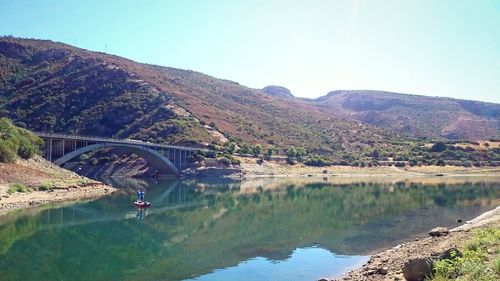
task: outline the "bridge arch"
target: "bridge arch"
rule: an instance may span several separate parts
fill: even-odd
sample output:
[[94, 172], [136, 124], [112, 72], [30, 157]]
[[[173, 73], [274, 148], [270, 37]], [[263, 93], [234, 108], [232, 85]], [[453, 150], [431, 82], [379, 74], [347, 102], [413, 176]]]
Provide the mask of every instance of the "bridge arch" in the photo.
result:
[[111, 147], [114, 148], [126, 148], [128, 151], [133, 152], [141, 156], [150, 164], [158, 168], [160, 172], [165, 173], [177, 173], [179, 170], [166, 156], [159, 152], [146, 146], [136, 145], [132, 144], [112, 143], [98, 143], [79, 148], [64, 155], [53, 162], [55, 164], [61, 166], [65, 163], [83, 154], [94, 150]]

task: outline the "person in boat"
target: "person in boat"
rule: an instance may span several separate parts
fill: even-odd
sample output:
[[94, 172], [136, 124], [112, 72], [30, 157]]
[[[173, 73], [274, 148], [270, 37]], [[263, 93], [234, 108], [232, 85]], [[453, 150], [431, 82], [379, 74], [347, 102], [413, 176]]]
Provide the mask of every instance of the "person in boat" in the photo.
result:
[[145, 195], [144, 191], [141, 190], [140, 193], [140, 202], [144, 202]]
[[139, 189], [136, 194], [137, 196], [137, 201], [140, 202], [141, 202], [141, 197], [142, 191], [143, 190]]

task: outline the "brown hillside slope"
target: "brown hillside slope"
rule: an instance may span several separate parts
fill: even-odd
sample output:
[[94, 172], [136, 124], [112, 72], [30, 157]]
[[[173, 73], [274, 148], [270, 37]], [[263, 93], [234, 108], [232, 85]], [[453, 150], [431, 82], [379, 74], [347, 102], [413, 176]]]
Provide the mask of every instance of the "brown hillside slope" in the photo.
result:
[[179, 143], [218, 141], [217, 137], [206, 124], [214, 123], [219, 131], [239, 142], [273, 144], [283, 147], [291, 145], [302, 146], [318, 152], [331, 152], [335, 150], [358, 150], [364, 146], [376, 143], [384, 144], [386, 140], [397, 139], [395, 134], [385, 130], [353, 121], [333, 117], [328, 113], [317, 109], [315, 103], [298, 99], [286, 99], [270, 96], [260, 91], [242, 86], [237, 83], [212, 77], [196, 72], [137, 63], [120, 57], [87, 51], [62, 44], [49, 41], [9, 38], [3, 37], [0, 41], [0, 94], [3, 109], [8, 110], [10, 118], [26, 123], [31, 130], [143, 139], [154, 142]]

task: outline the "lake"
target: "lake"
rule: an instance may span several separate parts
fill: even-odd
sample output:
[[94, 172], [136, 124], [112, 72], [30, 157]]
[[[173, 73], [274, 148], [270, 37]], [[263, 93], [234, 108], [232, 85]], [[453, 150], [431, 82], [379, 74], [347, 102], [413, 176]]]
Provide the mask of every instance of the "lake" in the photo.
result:
[[[156, 182], [116, 178], [107, 180], [122, 189], [111, 195], [92, 201], [51, 205], [12, 213], [0, 218], [0, 280], [284, 280], [316, 280], [320, 277], [337, 277], [367, 261], [370, 255], [405, 240], [424, 236], [434, 226], [455, 226], [457, 218], [470, 219], [497, 206], [500, 200], [500, 183], [479, 181], [451, 182], [444, 178], [428, 183], [398, 182], [394, 183], [364, 182], [341, 183], [328, 179], [261, 179], [241, 181], [199, 180], [164, 180]], [[137, 188], [146, 188], [146, 199], [152, 202], [152, 208], [138, 211], [133, 204]]]

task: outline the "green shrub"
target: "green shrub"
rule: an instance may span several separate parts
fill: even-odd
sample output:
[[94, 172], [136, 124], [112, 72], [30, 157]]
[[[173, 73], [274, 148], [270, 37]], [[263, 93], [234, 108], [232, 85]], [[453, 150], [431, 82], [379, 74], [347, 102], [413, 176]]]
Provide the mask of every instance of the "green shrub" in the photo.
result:
[[239, 159], [231, 158], [230, 161], [232, 165], [240, 165], [241, 163], [241, 161]]
[[28, 188], [23, 184], [19, 183], [15, 183], [10, 185], [8, 191], [6, 191], [10, 194], [17, 192], [27, 192], [28, 190]]
[[45, 182], [43, 183], [39, 186], [38, 190], [43, 191], [49, 190], [52, 189], [52, 184], [49, 182]]
[[8, 143], [0, 141], [0, 162], [8, 163], [12, 163], [13, 162], [16, 160], [16, 154], [14, 150]]
[[25, 129], [21, 128], [15, 126], [9, 118], [0, 118], [0, 162], [14, 162], [18, 156], [24, 159], [29, 159], [39, 152], [41, 147], [43, 146], [43, 142], [41, 139]]
[[462, 250], [462, 257], [452, 255], [452, 259], [445, 259], [434, 262], [434, 268], [435, 273], [432, 279], [435, 280], [475, 280], [490, 281], [498, 280], [498, 274], [500, 270], [500, 262], [498, 257], [492, 264], [488, 263], [488, 252], [491, 248], [498, 247], [500, 243], [500, 229], [488, 228], [476, 231], [476, 235], [474, 239], [468, 243], [465, 249]]

